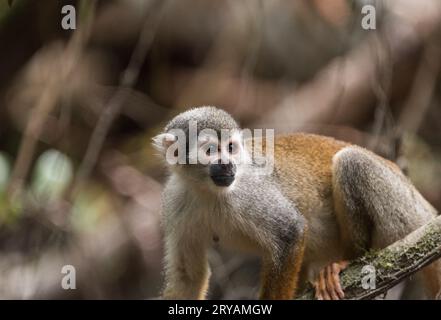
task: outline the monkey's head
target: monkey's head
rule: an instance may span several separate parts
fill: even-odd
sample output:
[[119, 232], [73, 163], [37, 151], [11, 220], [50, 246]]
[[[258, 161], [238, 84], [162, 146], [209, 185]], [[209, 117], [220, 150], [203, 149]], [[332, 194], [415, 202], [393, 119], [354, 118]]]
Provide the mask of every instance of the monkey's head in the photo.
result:
[[249, 159], [248, 154], [244, 146], [241, 129], [235, 120], [226, 112], [214, 107], [198, 107], [179, 114], [166, 125], [162, 133], [153, 138], [153, 144], [165, 159], [172, 172], [191, 183], [201, 186], [207, 190], [224, 191], [231, 187], [241, 173], [241, 166]]

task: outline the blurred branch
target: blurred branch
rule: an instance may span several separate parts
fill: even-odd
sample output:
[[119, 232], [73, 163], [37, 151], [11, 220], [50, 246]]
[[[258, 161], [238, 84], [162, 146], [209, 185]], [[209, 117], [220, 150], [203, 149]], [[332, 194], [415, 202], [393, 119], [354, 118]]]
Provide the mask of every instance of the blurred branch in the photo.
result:
[[22, 185], [28, 173], [37, 142], [42, 132], [46, 120], [48, 116], [55, 107], [59, 99], [62, 94], [70, 75], [74, 71], [78, 61], [80, 58], [84, 47], [89, 37], [95, 9], [96, 1], [87, 1], [87, 7], [89, 12], [88, 17], [73, 35], [62, 53], [63, 57], [59, 60], [62, 64], [52, 76], [40, 96], [28, 119], [28, 123], [24, 133], [18, 153], [17, 159], [14, 165], [10, 182], [8, 186], [8, 192], [10, 196], [21, 193]]
[[[334, 59], [330, 64], [311, 81], [286, 97], [284, 101], [263, 116], [261, 121], [255, 126], [276, 128], [280, 125], [290, 124], [291, 129], [301, 130], [304, 124], [313, 123], [326, 123], [334, 112], [333, 103], [341, 92], [334, 87], [343, 85], [344, 89], [343, 97], [339, 98], [339, 118], [336, 124], [359, 123], [372, 113], [372, 105], [376, 98], [372, 85], [372, 80], [378, 79], [378, 64], [376, 59], [372, 59], [373, 55], [380, 57], [390, 57], [389, 62], [395, 75], [391, 90], [398, 87], [403, 78], [395, 66], [408, 64], [431, 37], [438, 32], [441, 20], [441, 10], [439, 0], [424, 0], [417, 3], [409, 0], [397, 2], [391, 1], [387, 3], [389, 12], [380, 29], [367, 36], [363, 42], [343, 57]], [[345, 68], [341, 70], [341, 59], [345, 60]], [[381, 37], [377, 37], [377, 33], [382, 33]], [[338, 80], [341, 84], [334, 85]]]
[[394, 125], [390, 107], [390, 95], [393, 72], [391, 52], [385, 33], [378, 33], [374, 38], [373, 47], [378, 46], [378, 49], [371, 50], [376, 54], [376, 65], [375, 78], [370, 79], [373, 92], [377, 102], [375, 110], [372, 132], [373, 136], [369, 144], [369, 149], [374, 150], [379, 143], [381, 138], [384, 138], [383, 132], [386, 132], [386, 136], [391, 136], [386, 139], [390, 142], [394, 137], [393, 130]]
[[423, 56], [419, 65], [414, 81], [414, 83], [399, 119], [399, 124], [401, 129], [407, 131], [416, 132], [420, 126], [430, 106], [434, 93], [440, 68], [441, 58], [441, 49], [439, 45], [431, 42], [425, 46]]
[[127, 67], [122, 74], [119, 87], [109, 101], [105, 109], [101, 115], [91, 137], [84, 157], [80, 165], [72, 191], [72, 195], [76, 194], [90, 174], [96, 163], [111, 125], [119, 114], [124, 103], [129, 96], [130, 90], [136, 83], [142, 66], [145, 60], [147, 54], [155, 38], [156, 31], [164, 13], [166, 10], [168, 1], [152, 1], [150, 6], [151, 14], [150, 13], [151, 20], [147, 17], [139, 36], [138, 40]]
[[[123, 107], [120, 111], [122, 115], [124, 115], [142, 127], [151, 127], [157, 124], [158, 120], [165, 115], [168, 110], [161, 105], [158, 105], [149, 95], [144, 92], [136, 90], [132, 88], [125, 88], [122, 90], [126, 90], [126, 99]], [[93, 94], [88, 95], [85, 99], [84, 104], [90, 108], [98, 117], [101, 113], [103, 108], [103, 101], [108, 101], [110, 96], [111, 98], [118, 88], [110, 86], [97, 85], [93, 87]]]

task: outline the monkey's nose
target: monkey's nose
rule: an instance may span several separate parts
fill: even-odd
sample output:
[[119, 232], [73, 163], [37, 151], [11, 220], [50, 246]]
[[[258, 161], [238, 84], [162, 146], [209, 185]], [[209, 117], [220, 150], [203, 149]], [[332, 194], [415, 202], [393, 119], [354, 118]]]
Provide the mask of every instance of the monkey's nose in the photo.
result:
[[215, 164], [210, 165], [210, 176], [213, 181], [215, 185], [225, 187], [229, 186], [234, 182], [236, 170], [236, 166], [234, 164], [230, 163], [225, 164], [219, 163]]

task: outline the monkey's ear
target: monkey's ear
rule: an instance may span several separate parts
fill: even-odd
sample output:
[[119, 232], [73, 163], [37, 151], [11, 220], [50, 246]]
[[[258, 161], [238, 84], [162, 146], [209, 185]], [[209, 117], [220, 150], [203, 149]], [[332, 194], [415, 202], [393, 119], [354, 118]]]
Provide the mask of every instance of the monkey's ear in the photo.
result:
[[152, 138], [153, 142], [152, 143], [155, 149], [159, 151], [163, 154], [165, 154], [167, 150], [170, 145], [177, 141], [177, 137], [174, 135], [170, 133], [162, 133]]

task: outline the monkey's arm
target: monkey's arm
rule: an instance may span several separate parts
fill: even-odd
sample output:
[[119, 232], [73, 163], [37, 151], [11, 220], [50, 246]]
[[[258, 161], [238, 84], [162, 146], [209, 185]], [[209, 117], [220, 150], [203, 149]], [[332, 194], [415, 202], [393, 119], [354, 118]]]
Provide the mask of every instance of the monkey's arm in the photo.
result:
[[175, 190], [172, 188], [177, 184], [173, 181], [166, 185], [162, 200], [163, 204], [162, 221], [164, 227], [165, 253], [164, 264], [165, 262], [165, 285], [162, 296], [166, 299], [204, 299], [208, 283], [210, 272], [206, 254], [207, 252], [207, 241], [204, 241], [204, 231], [190, 219], [196, 208], [186, 205], [184, 194], [179, 193], [181, 189]]
[[304, 243], [304, 232], [302, 231], [296, 236], [296, 240], [280, 244], [285, 246], [278, 255], [269, 254], [263, 258], [262, 286], [261, 287], [260, 299], [285, 300], [292, 299], [295, 293], [303, 257]]
[[[306, 227], [306, 219], [300, 214], [292, 203], [275, 187], [267, 183], [264, 190], [265, 196], [261, 195], [259, 188], [254, 188], [255, 192], [251, 194], [247, 194], [249, 202], [256, 205], [248, 205], [248, 213], [246, 217], [248, 231], [248, 235], [253, 238], [261, 249], [262, 257], [262, 273], [260, 299], [292, 299], [294, 295], [302, 263], [305, 240], [304, 242]], [[255, 186], [264, 184], [255, 181]]]
[[205, 241], [196, 240], [196, 234], [191, 235], [187, 233], [186, 235], [180, 234], [181, 230], [166, 230], [165, 239], [165, 249], [166, 253], [165, 260], [165, 286], [163, 296], [166, 299], [204, 299], [208, 285], [210, 271], [206, 255], [206, 248], [204, 245]]

